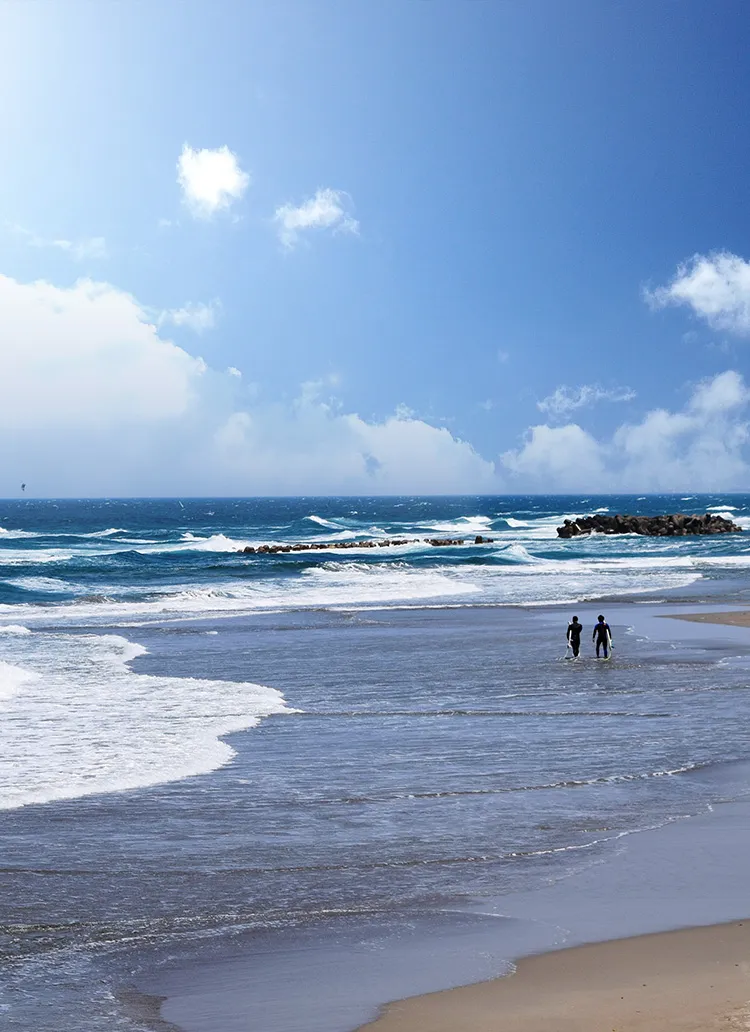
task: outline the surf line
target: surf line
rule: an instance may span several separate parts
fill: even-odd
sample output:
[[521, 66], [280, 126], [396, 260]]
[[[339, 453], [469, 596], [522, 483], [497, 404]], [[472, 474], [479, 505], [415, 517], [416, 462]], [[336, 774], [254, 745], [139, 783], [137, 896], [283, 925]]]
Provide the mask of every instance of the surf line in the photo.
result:
[[[398, 538], [394, 539], [332, 542], [314, 542], [287, 544], [269, 544], [256, 547], [248, 546], [238, 550], [238, 554], [269, 554], [327, 549], [340, 549], [390, 547], [425, 543], [435, 547], [460, 546], [467, 544], [467, 540], [463, 538], [416, 538], [404, 539]], [[470, 544], [477, 545], [494, 543], [494, 539], [477, 535]]]

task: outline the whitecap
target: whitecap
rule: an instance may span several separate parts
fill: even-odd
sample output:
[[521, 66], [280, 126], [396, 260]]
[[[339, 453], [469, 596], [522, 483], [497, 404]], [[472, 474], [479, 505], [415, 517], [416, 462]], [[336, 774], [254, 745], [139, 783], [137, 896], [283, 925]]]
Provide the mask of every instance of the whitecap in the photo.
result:
[[125, 534], [130, 532], [126, 529], [122, 528], [108, 528], [100, 531], [96, 531], [74, 536], [78, 536], [86, 538], [104, 538], [119, 534]]
[[[34, 672], [7, 662], [0, 660], [0, 703], [5, 703], [18, 693], [23, 686], [35, 680], [37, 676]], [[0, 731], [0, 741], [2, 733]]]
[[438, 532], [451, 534], [453, 533], [462, 534], [480, 534], [486, 532], [493, 522], [492, 518], [479, 515], [475, 516], [464, 516], [460, 517], [454, 521], [440, 522], [427, 525], [432, 530]]
[[28, 577], [16, 577], [7, 579], [6, 583], [27, 591], [58, 594], [76, 590], [77, 587], [59, 578], [35, 576]]
[[232, 760], [235, 751], [222, 738], [227, 734], [254, 727], [265, 716], [291, 712], [280, 692], [256, 683], [156, 676], [132, 672], [129, 662], [146, 651], [142, 646], [117, 635], [94, 635], [41, 633], [12, 642], [12, 665], [1, 658], [11, 645], [0, 638], [0, 696], [4, 712], [0, 727], [0, 809], [100, 793], [136, 789], [210, 772]]
[[33, 632], [25, 626], [14, 624], [8, 624], [6, 625], [0, 625], [0, 634], [21, 635], [29, 635]]
[[306, 520], [313, 522], [328, 529], [339, 530], [341, 529], [340, 525], [332, 521], [327, 520], [314, 514], [312, 514], [305, 517]]

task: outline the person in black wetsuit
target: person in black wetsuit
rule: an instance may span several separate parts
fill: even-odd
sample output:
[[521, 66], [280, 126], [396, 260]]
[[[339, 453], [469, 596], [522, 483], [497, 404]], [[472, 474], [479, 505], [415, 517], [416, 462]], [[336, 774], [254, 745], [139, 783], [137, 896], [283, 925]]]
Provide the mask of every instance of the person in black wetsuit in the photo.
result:
[[598, 615], [598, 621], [593, 630], [592, 640], [596, 642], [596, 656], [600, 659], [600, 649], [603, 649], [604, 659], [608, 658], [609, 649], [612, 643], [611, 629], [605, 620], [603, 615]]
[[578, 616], [573, 616], [571, 622], [568, 626], [567, 633], [567, 641], [572, 650], [574, 658], [578, 658], [580, 647], [580, 642], [582, 627], [578, 620]]

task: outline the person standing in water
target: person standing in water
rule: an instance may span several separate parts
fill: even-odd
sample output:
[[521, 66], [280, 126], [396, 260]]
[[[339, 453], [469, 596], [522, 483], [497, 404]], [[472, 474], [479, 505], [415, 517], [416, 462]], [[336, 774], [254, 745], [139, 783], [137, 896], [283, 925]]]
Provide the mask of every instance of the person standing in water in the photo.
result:
[[609, 659], [609, 650], [612, 645], [612, 641], [611, 630], [608, 624], [606, 623], [603, 615], [599, 615], [597, 623], [594, 628], [592, 638], [596, 645], [596, 656], [600, 659], [600, 649], [603, 649], [604, 659]]
[[567, 640], [569, 645], [572, 650], [574, 658], [578, 658], [579, 655], [582, 626], [579, 622], [577, 616], [573, 616], [572, 620], [567, 629]]

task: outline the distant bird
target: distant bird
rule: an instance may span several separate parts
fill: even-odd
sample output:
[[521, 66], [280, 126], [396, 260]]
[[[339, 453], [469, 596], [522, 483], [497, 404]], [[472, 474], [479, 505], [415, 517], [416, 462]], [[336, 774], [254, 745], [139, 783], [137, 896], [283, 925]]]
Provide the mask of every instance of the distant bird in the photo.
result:
[[25, 492], [26, 487], [26, 483], [22, 483], [21, 488], [22, 492]]

